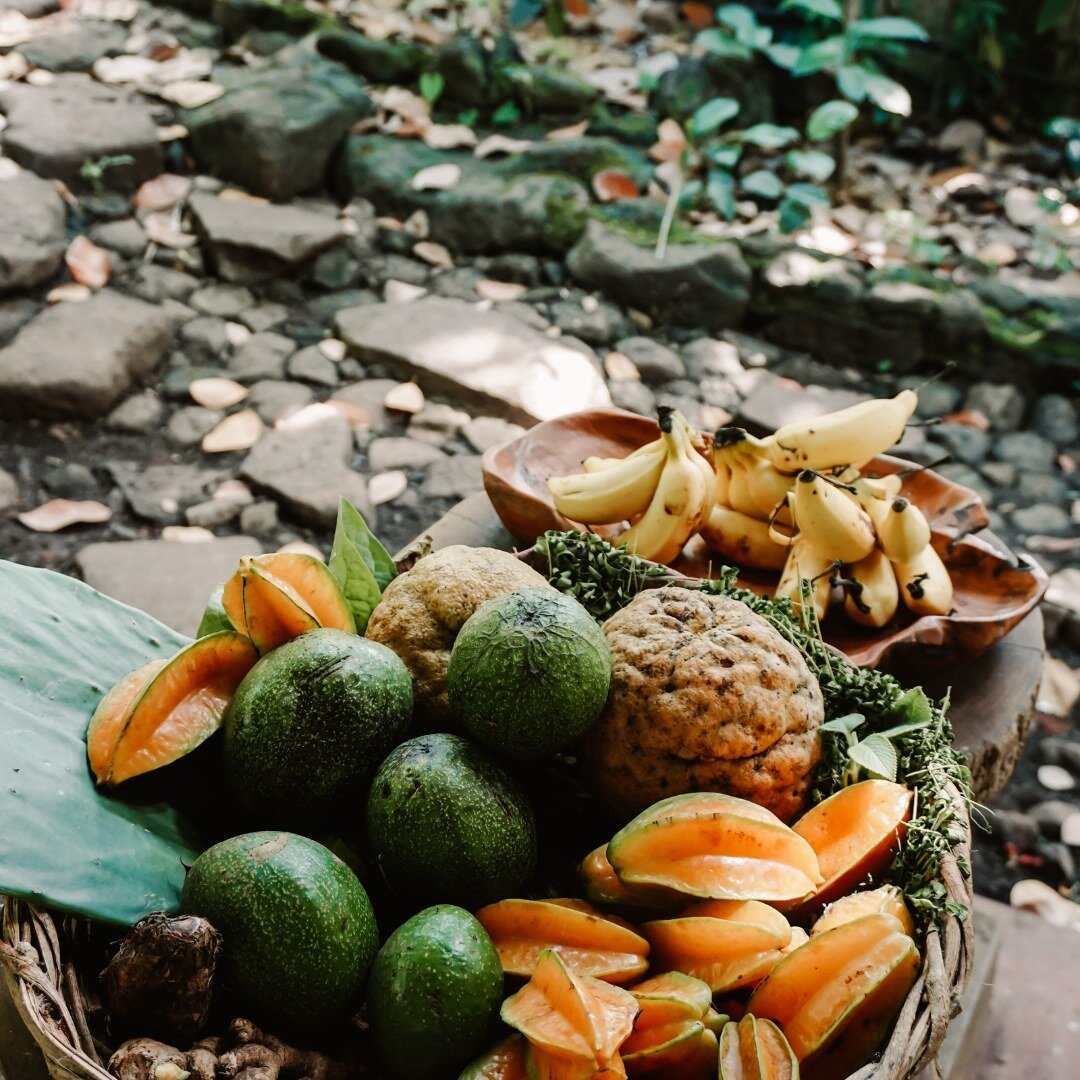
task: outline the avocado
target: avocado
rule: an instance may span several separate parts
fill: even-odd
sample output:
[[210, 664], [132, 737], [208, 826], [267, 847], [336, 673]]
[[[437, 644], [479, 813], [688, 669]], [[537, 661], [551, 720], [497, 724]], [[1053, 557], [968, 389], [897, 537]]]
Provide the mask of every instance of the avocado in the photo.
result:
[[372, 965], [367, 996], [367, 1015], [375, 1050], [388, 1072], [398, 1080], [433, 1080], [454, 1075], [482, 1049], [494, 1031], [503, 994], [503, 973], [496, 948], [476, 918], [459, 906], [441, 905], [425, 909], [398, 928], [388, 939]]
[[515, 894], [532, 873], [536, 858], [535, 824], [531, 807], [521, 787], [499, 766], [466, 739], [446, 733], [417, 737], [397, 747], [381, 765], [371, 785], [367, 806], [367, 836], [381, 871], [390, 888], [400, 896], [419, 902], [441, 900], [473, 907]]
[[379, 944], [376, 922], [365, 888], [346, 865], [322, 845], [301, 836], [273, 831], [245, 834], [214, 845], [197, 858], [187, 875], [181, 898], [181, 911], [207, 918], [223, 936], [221, 985], [238, 998], [238, 1004], [272, 1029], [276, 1026], [302, 1032], [319, 1031], [347, 1019], [358, 1005], [367, 972]]
[[345, 631], [315, 628], [263, 656], [241, 683], [224, 718], [224, 767], [230, 791], [240, 809], [256, 827], [282, 827], [306, 834], [326, 830], [363, 803], [370, 778], [381, 760], [406, 734], [412, 711], [412, 680], [403, 662], [389, 648]]
[[612, 673], [611, 652], [600, 626], [578, 601], [552, 590], [522, 589], [484, 603], [464, 624], [453, 646], [447, 676], [449, 703], [465, 734], [496, 754], [515, 760], [535, 761], [571, 747], [592, 727], [606, 702]]

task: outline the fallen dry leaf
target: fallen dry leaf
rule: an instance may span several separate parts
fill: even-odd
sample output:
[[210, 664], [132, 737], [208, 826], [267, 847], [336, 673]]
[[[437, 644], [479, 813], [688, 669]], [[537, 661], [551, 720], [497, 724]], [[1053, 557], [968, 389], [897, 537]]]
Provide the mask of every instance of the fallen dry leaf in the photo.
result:
[[386, 302], [409, 302], [417, 299], [427, 294], [427, 290], [420, 286], [390, 278], [384, 285], [383, 297]]
[[347, 347], [345, 342], [339, 339], [331, 338], [327, 338], [320, 341], [317, 346], [320, 352], [327, 358], [336, 363], [343, 361], [347, 353]]
[[440, 268], [449, 269], [454, 267], [454, 260], [449, 250], [443, 245], [430, 241], [423, 240], [413, 246], [413, 254], [430, 265]]
[[592, 181], [593, 192], [600, 201], [605, 203], [622, 199], [636, 198], [639, 193], [638, 186], [626, 172], [618, 169], [601, 170], [595, 174]]
[[62, 3], [61, 7], [68, 9], [75, 9], [82, 18], [127, 23], [134, 20], [139, 10], [139, 0], [78, 0], [75, 4]]
[[1036, 777], [1040, 785], [1050, 791], [1060, 792], [1072, 790], [1076, 785], [1076, 780], [1068, 770], [1061, 766], [1053, 764], [1046, 764], [1038, 766]]
[[448, 162], [421, 169], [413, 176], [410, 185], [415, 191], [432, 190], [446, 190], [451, 189], [457, 185], [461, 178], [461, 168], [457, 164]]
[[225, 336], [230, 345], [237, 347], [245, 343], [252, 335], [252, 331], [246, 326], [240, 323], [229, 321], [225, 327]]
[[604, 369], [610, 379], [618, 381], [640, 381], [640, 373], [633, 361], [624, 354], [616, 351], [610, 351], [604, 358]]
[[192, 234], [184, 233], [174, 224], [171, 215], [162, 213], [149, 213], [142, 220], [142, 225], [150, 241], [161, 246], [176, 250], [181, 250], [194, 246], [197, 242], [197, 238]]
[[516, 139], [500, 134], [493, 134], [480, 141], [474, 148], [474, 156], [481, 159], [497, 155], [506, 155], [519, 153], [528, 150], [532, 145], [531, 140]]
[[46, 294], [46, 303], [50, 305], [63, 302], [85, 302], [91, 298], [93, 292], [87, 286], [74, 282], [69, 282], [55, 287]]
[[184, 124], [175, 124], [157, 126], [156, 133], [159, 142], [165, 143], [185, 138], [190, 133]]
[[668, 118], [661, 121], [657, 130], [657, 142], [649, 149], [649, 155], [652, 160], [660, 162], [667, 162], [678, 161], [682, 155], [687, 145], [686, 135], [681, 126], [674, 119]]
[[218, 501], [250, 503], [254, 500], [254, 496], [249, 486], [241, 480], [234, 478], [223, 480], [212, 493], [212, 499]]
[[475, 290], [479, 296], [486, 300], [498, 303], [509, 302], [517, 299], [527, 291], [527, 286], [518, 283], [506, 282], [485, 279], [476, 283]]
[[226, 89], [221, 85], [205, 81], [193, 80], [179, 80], [167, 84], [158, 91], [158, 96], [185, 109], [196, 109], [216, 100], [224, 95]]
[[365, 430], [371, 427], [371, 417], [369, 412], [362, 406], [353, 402], [335, 399], [330, 399], [324, 404], [330, 409], [342, 416], [347, 420], [351, 428]]
[[381, 108], [415, 124], [419, 128], [426, 128], [430, 123], [431, 106], [424, 98], [402, 87], [391, 87], [373, 96]]
[[545, 137], [547, 141], [559, 142], [564, 141], [571, 141], [582, 137], [587, 131], [590, 125], [590, 120], [583, 120], [577, 123], [560, 128], [548, 131]]
[[184, 200], [190, 192], [192, 184], [189, 178], [175, 174], [164, 173], [140, 185], [133, 202], [136, 209], [157, 212], [169, 211]]
[[243, 401], [250, 394], [250, 389], [233, 380], [225, 377], [209, 377], [195, 380], [188, 387], [190, 397], [199, 405], [211, 409], [227, 409]]
[[1036, 879], [1024, 879], [1016, 883], [1012, 888], [1010, 894], [1010, 905], [1015, 908], [1031, 912], [1053, 925], [1080, 931], [1080, 905], [1058, 893], [1047, 884]]
[[430, 220], [426, 211], [421, 208], [413, 212], [402, 225], [402, 230], [419, 239], [426, 239], [430, 232]]
[[404, 382], [397, 385], [387, 392], [383, 400], [383, 407], [390, 411], [412, 414], [418, 413], [423, 409], [425, 402], [425, 397], [420, 387], [415, 382]]
[[374, 475], [370, 478], [367, 488], [369, 498], [372, 504], [377, 506], [394, 500], [404, 493], [408, 486], [408, 481], [405, 472], [401, 470], [393, 470]]
[[245, 409], [227, 417], [203, 437], [201, 444], [203, 451], [209, 453], [222, 453], [250, 449], [258, 442], [264, 432], [264, 424], [256, 411], [252, 409]]
[[324, 553], [320, 549], [309, 543], [301, 540], [294, 540], [282, 546], [278, 549], [278, 553], [290, 553], [307, 555], [322, 562], [326, 561]]
[[19, 522], [27, 528], [40, 533], [53, 533], [77, 524], [99, 524], [109, 521], [112, 516], [112, 510], [101, 502], [72, 500], [58, 498], [50, 500], [34, 509], [17, 515]]
[[478, 139], [474, 131], [469, 127], [463, 124], [431, 124], [423, 134], [423, 141], [429, 146], [435, 149], [446, 150], [476, 146]]
[[101, 289], [108, 281], [112, 270], [108, 253], [81, 234], [72, 240], [65, 253], [65, 264], [75, 282], [94, 290]]
[[161, 531], [161, 540], [172, 543], [193, 544], [208, 543], [215, 540], [214, 534], [207, 528], [200, 526], [167, 525]]
[[981, 411], [972, 409], [964, 409], [943, 416], [943, 422], [947, 424], [955, 424], [973, 428], [983, 431], [989, 431], [991, 426], [989, 419]]

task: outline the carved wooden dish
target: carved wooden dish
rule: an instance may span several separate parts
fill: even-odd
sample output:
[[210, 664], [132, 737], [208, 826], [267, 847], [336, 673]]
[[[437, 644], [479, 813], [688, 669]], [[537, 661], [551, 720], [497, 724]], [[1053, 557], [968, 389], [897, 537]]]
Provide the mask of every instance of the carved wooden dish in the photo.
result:
[[[859, 626], [834, 609], [823, 623], [824, 638], [862, 667], [876, 667], [913, 651], [935, 666], [979, 653], [1004, 636], [1037, 605], [1047, 585], [1046, 574], [1036, 565], [1022, 568], [999, 541], [996, 546], [971, 534], [987, 527], [987, 510], [976, 492], [925, 468], [905, 478], [902, 493], [922, 510], [931, 525], [933, 544], [945, 562], [954, 585], [954, 610], [947, 616], [915, 616], [902, 607], [891, 622], [878, 630]], [[510, 533], [525, 546], [547, 530], [582, 527], [557, 513], [546, 485], [547, 478], [577, 472], [587, 456], [622, 457], [658, 436], [655, 421], [622, 410], [604, 409], [573, 414], [536, 425], [519, 438], [484, 454], [484, 485], [498, 515]], [[695, 536], [672, 568], [690, 576], [707, 576], [721, 561]], [[758, 592], [773, 592], [779, 576], [758, 570], [740, 568], [740, 583]], [[910, 468], [910, 462], [882, 455], [863, 470], [868, 475], [884, 475]], [[607, 538], [621, 528], [608, 525], [594, 529]]]

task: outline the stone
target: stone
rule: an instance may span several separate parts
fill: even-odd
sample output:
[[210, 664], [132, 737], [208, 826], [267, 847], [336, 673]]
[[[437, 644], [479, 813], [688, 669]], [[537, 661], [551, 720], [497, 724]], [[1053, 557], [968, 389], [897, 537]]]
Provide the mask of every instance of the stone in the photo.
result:
[[180, 408], [169, 419], [166, 430], [167, 437], [172, 442], [181, 446], [193, 446], [199, 444], [204, 436], [224, 419], [225, 413], [219, 410], [192, 405]]
[[425, 58], [424, 50], [415, 42], [408, 40], [377, 39], [352, 30], [341, 30], [322, 33], [317, 40], [318, 51], [329, 59], [342, 63], [352, 71], [378, 84], [411, 84]]
[[371, 471], [377, 473], [398, 469], [411, 470], [423, 469], [446, 456], [438, 447], [417, 439], [402, 437], [385, 437], [374, 439], [368, 446], [368, 464]]
[[1051, 442], [1032, 431], [1007, 432], [994, 441], [993, 454], [997, 460], [1012, 462], [1019, 469], [1034, 472], [1052, 472], [1055, 467], [1056, 448]]
[[481, 454], [494, 447], [500, 446], [524, 434], [525, 428], [497, 417], [480, 416], [472, 419], [461, 428], [461, 434], [474, 450]]
[[239, 315], [239, 321], [254, 333], [271, 330], [287, 320], [289, 316], [289, 309], [282, 304], [273, 302], [259, 304], [246, 310]]
[[398, 385], [399, 379], [373, 378], [345, 386], [335, 392], [332, 398], [362, 408], [369, 417], [371, 434], [378, 435], [402, 431], [404, 418], [389, 412], [384, 408], [383, 403], [387, 393]]
[[410, 419], [407, 430], [409, 437], [435, 445], [440, 445], [451, 440], [470, 420], [469, 413], [442, 402], [433, 403], [429, 402]]
[[135, 296], [152, 303], [160, 303], [167, 299], [184, 303], [199, 286], [199, 280], [188, 273], [150, 263], [140, 266], [130, 283], [130, 290]]
[[643, 380], [652, 385], [662, 383], [685, 376], [687, 372], [687, 368], [679, 354], [661, 343], [646, 337], [637, 336], [622, 339], [616, 342], [615, 349], [630, 359], [637, 368]]
[[204, 192], [195, 192], [188, 201], [196, 226], [218, 274], [227, 281], [247, 284], [263, 281], [290, 273], [339, 241], [344, 235], [341, 222], [331, 216], [295, 207], [224, 199]]
[[935, 466], [935, 470], [942, 476], [958, 484], [969, 487], [978, 493], [985, 503], [991, 504], [995, 497], [992, 489], [985, 481], [978, 471], [963, 462], [949, 461]]
[[661, 74], [649, 105], [660, 116], [670, 116], [684, 122], [705, 102], [718, 96], [735, 98], [740, 104], [737, 126], [746, 127], [772, 118], [772, 107], [768, 76], [753, 60], [724, 55], [713, 57], [686, 56], [675, 66]]
[[176, 402], [190, 403], [190, 385], [196, 380], [208, 378], [227, 377], [227, 372], [217, 366], [203, 365], [191, 365], [186, 354], [177, 352], [170, 357], [170, 369], [157, 387], [165, 399]]
[[249, 491], [223, 498], [215, 497], [185, 509], [185, 520], [188, 525], [211, 529], [225, 525], [238, 518], [243, 508], [253, 502], [253, 497]]
[[146, 434], [155, 430], [159, 427], [164, 414], [164, 406], [160, 398], [153, 390], [148, 389], [129, 397], [109, 413], [104, 423], [109, 430], [129, 434]]
[[340, 497], [345, 497], [356, 506], [370, 526], [375, 525], [364, 477], [349, 467], [352, 451], [352, 435], [347, 419], [332, 409], [319, 407], [319, 413], [306, 423], [282, 426], [266, 433], [242, 463], [241, 476], [257, 490], [271, 496], [286, 513], [301, 523], [320, 529], [333, 529]]
[[[770, 288], [779, 292], [793, 292], [799, 295], [808, 294], [834, 304], [847, 304], [861, 301], [865, 292], [865, 283], [853, 265], [844, 260], [836, 258], [818, 258], [802, 250], [787, 250], [776, 256], [766, 267], [764, 278]], [[896, 295], [895, 290], [879, 291], [879, 304], [886, 307]], [[881, 285], [906, 284], [884, 281]], [[926, 307], [929, 312], [932, 300], [926, 300]]]
[[1073, 447], [1080, 438], [1080, 425], [1076, 410], [1069, 399], [1059, 394], [1048, 394], [1039, 398], [1035, 405], [1032, 418], [1032, 426], [1038, 434], [1061, 447]]
[[8, 117], [3, 139], [5, 154], [39, 175], [58, 178], [68, 183], [77, 183], [83, 163], [107, 158], [131, 158], [106, 169], [103, 182], [111, 189], [129, 190], [162, 172], [163, 154], [152, 115], [144, 100], [127, 92], [101, 84], [83, 74], [61, 74], [44, 87], [18, 83], [0, 91], [0, 111]]
[[6, 299], [0, 298], [0, 345], [7, 344], [23, 326], [33, 318], [41, 309], [41, 305], [28, 297], [13, 297]]
[[1038, 837], [1038, 827], [1030, 817], [1022, 812], [1002, 808], [993, 810], [990, 820], [991, 835], [1000, 843], [1013, 845], [1021, 852], [1031, 851]]
[[931, 436], [933, 440], [946, 448], [955, 459], [970, 465], [979, 465], [985, 459], [992, 439], [987, 432], [967, 425], [946, 423], [932, 429]]
[[651, 248], [639, 247], [625, 235], [594, 221], [567, 257], [567, 268], [583, 288], [601, 290], [611, 301], [646, 312], [667, 322], [716, 330], [738, 323], [747, 307], [752, 273], [734, 244], [670, 244], [663, 261], [658, 260]]
[[985, 127], [979, 122], [972, 119], [961, 118], [952, 121], [942, 130], [937, 139], [937, 148], [946, 153], [954, 153], [965, 163], [974, 165], [979, 164], [983, 156], [986, 138]]
[[758, 430], [771, 433], [785, 424], [830, 413], [865, 400], [870, 395], [849, 390], [829, 389], [817, 386], [800, 387], [789, 380], [768, 378], [762, 381], [741, 403], [738, 414], [743, 423]]
[[480, 107], [486, 103], [490, 92], [488, 82], [488, 53], [479, 39], [469, 32], [460, 32], [451, 37], [436, 50], [432, 61], [434, 68], [443, 78], [443, 98], [465, 108]]
[[385, 303], [341, 311], [336, 318], [337, 333], [361, 361], [382, 363], [405, 377], [416, 376], [426, 392], [436, 392], [458, 397], [479, 408], [525, 424], [611, 403], [597, 366], [584, 352], [547, 337], [511, 317], [494, 311], [482, 311], [464, 301], [437, 297], [426, 297], [407, 303]]
[[188, 464], [145, 465], [139, 462], [118, 461], [111, 464], [109, 470], [132, 510], [138, 517], [160, 524], [178, 523], [185, 508], [207, 499], [213, 487], [223, 478], [219, 472]]
[[133, 259], [142, 257], [146, 251], [149, 241], [146, 233], [139, 221], [133, 217], [119, 220], [101, 223], [90, 230], [89, 236], [93, 242], [124, 257]]
[[1073, 524], [1067, 512], [1061, 506], [1054, 504], [1039, 503], [1014, 511], [1011, 516], [1012, 522], [1016, 529], [1026, 536], [1036, 535], [1067, 536], [1073, 532]]
[[359, 261], [344, 248], [339, 246], [324, 252], [315, 258], [309, 272], [310, 279], [322, 288], [334, 291], [339, 291], [357, 283], [360, 278], [361, 266]]
[[18, 48], [31, 66], [55, 73], [86, 71], [99, 59], [123, 53], [129, 30], [121, 23], [96, 20], [74, 19], [54, 29], [38, 34]]
[[1069, 498], [1069, 485], [1063, 477], [1054, 474], [1018, 471], [1016, 481], [1016, 491], [1017, 501], [1020, 505], [1041, 502], [1056, 503], [1063, 506], [1067, 505]]
[[59, 196], [48, 182], [27, 171], [20, 171], [16, 175], [0, 181], [0, 294], [9, 290], [31, 288], [50, 278], [59, 267], [65, 248], [65, 207]]
[[317, 346], [309, 346], [293, 354], [286, 363], [286, 372], [289, 378], [317, 386], [328, 387], [336, 387], [340, 380], [336, 364], [325, 356]]
[[176, 543], [160, 540], [142, 540], [96, 543], [83, 548], [75, 555], [75, 563], [83, 579], [93, 588], [148, 613], [179, 632], [194, 634], [209, 596], [215, 587], [230, 576], [241, 558], [260, 553], [261, 545], [249, 536], [235, 536], [202, 543]]
[[255, 382], [244, 405], [254, 409], [265, 423], [272, 426], [280, 419], [299, 410], [314, 400], [314, 394], [310, 387], [297, 383], [271, 379]]
[[613, 380], [608, 384], [613, 406], [643, 415], [654, 416], [656, 408], [656, 399], [652, 390], [642, 382], [635, 380]]
[[703, 337], [694, 340], [683, 346], [682, 353], [686, 373], [692, 378], [699, 380], [709, 377], [720, 377], [730, 379], [739, 379], [744, 373], [737, 346], [729, 341]]
[[550, 321], [535, 308], [526, 303], [517, 301], [498, 303], [495, 309], [501, 313], [513, 316], [536, 330], [543, 331], [552, 325]]
[[928, 382], [921, 376], [907, 376], [899, 380], [900, 388], [916, 389], [918, 393], [918, 402], [915, 415], [921, 419], [937, 419], [959, 409], [962, 393], [959, 387], [940, 380]]
[[1010, 384], [979, 382], [971, 387], [965, 399], [965, 408], [982, 413], [990, 422], [993, 429], [1000, 431], [1012, 431], [1019, 427], [1023, 419], [1025, 408], [1025, 397], [1016, 386]]
[[1077, 812], [1077, 806], [1063, 800], [1052, 799], [1039, 802], [1028, 808], [1027, 813], [1029, 817], [1036, 825], [1043, 836], [1052, 840], [1057, 839], [1060, 835], [1062, 823], [1069, 817]]
[[277, 504], [269, 500], [258, 500], [241, 508], [240, 516], [240, 527], [243, 533], [253, 533], [257, 535], [265, 535], [270, 533], [278, 527]]
[[478, 455], [469, 455], [461, 454], [435, 461], [427, 468], [425, 476], [420, 488], [421, 496], [428, 498], [461, 499], [483, 490], [482, 458]]
[[526, 65], [509, 65], [501, 69], [500, 76], [527, 115], [576, 115], [585, 111], [600, 95], [600, 91], [594, 86], [565, 69], [549, 65], [530, 64]]
[[1016, 467], [1008, 462], [995, 462], [991, 461], [981, 464], [980, 469], [983, 476], [998, 487], [1011, 488], [1015, 483], [1017, 472]]
[[12, 509], [18, 506], [20, 498], [19, 487], [17, 479], [4, 469], [0, 467], [0, 514], [5, 514]]
[[1047, 213], [1042, 207], [1039, 193], [1033, 189], [1016, 186], [1009, 189], [1005, 194], [1003, 204], [1007, 219], [1014, 225], [1024, 228], [1032, 228], [1047, 218]]
[[[607, 345], [630, 329], [627, 319], [616, 306], [607, 302], [595, 302], [588, 306], [568, 300], [552, 304], [550, 310], [552, 321], [565, 333], [573, 336], [591, 345]], [[585, 297], [586, 301], [593, 298]]]
[[200, 167], [260, 195], [283, 201], [323, 186], [330, 158], [355, 123], [373, 112], [373, 104], [359, 81], [342, 66], [313, 54], [285, 50], [259, 67], [224, 73], [219, 80], [227, 89], [222, 97], [197, 109], [181, 112], [181, 121], [188, 128]]
[[252, 293], [247, 287], [218, 282], [212, 282], [197, 289], [187, 301], [191, 307], [204, 314], [232, 320], [240, 319], [244, 312], [253, 307], [256, 302]]
[[209, 360], [216, 360], [230, 352], [232, 347], [229, 337], [226, 320], [218, 316], [201, 316], [184, 322], [179, 331], [180, 341], [186, 350], [195, 356]]
[[42, 476], [42, 482], [52, 495], [61, 498], [81, 500], [99, 499], [102, 493], [101, 486], [92, 470], [86, 465], [80, 462], [67, 462], [48, 469]]
[[748, 368], [759, 368], [769, 366], [780, 360], [782, 352], [777, 346], [758, 337], [735, 330], [724, 330], [721, 336], [724, 341], [737, 349], [739, 361]]
[[938, 294], [933, 290], [910, 281], [900, 280], [886, 280], [875, 283], [868, 292], [866, 301], [870, 311], [876, 316], [888, 319], [897, 319], [921, 321], [930, 318], [937, 304]]
[[229, 370], [233, 377], [245, 385], [266, 379], [282, 379], [285, 375], [287, 359], [296, 351], [296, 344], [292, 339], [272, 331], [252, 335], [236, 349], [229, 363]]
[[124, 395], [134, 378], [147, 374], [163, 354], [172, 336], [171, 320], [154, 306], [105, 288], [83, 303], [62, 303], [48, 308], [24, 326], [9, 345], [0, 351], [0, 416], [70, 416], [90, 418], [103, 415]]

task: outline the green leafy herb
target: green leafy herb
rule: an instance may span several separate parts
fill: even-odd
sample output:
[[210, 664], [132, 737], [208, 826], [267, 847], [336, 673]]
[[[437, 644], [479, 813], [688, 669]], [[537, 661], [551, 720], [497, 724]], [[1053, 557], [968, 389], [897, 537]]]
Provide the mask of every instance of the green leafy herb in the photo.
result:
[[858, 117], [858, 110], [850, 101], [836, 99], [820, 105], [810, 116], [806, 125], [807, 137], [813, 141], [821, 141], [830, 138], [849, 126]]
[[381, 597], [382, 591], [397, 572], [392, 559], [368, 527], [362, 516], [348, 500], [341, 498], [339, 505], [337, 522], [329, 563], [329, 569], [344, 593], [357, 626], [358, 633], [363, 633], [371, 614]]

